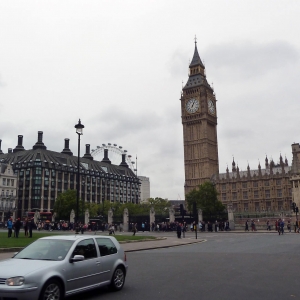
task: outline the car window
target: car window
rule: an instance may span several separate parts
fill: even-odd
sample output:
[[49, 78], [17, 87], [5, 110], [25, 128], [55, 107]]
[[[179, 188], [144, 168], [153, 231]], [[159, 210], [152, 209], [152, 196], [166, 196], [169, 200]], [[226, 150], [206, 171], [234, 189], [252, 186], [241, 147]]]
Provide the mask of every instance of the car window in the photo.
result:
[[115, 245], [112, 241], [111, 239], [105, 238], [96, 238], [96, 241], [98, 245], [101, 257], [102, 256], [111, 255], [117, 253], [117, 249]]
[[63, 260], [70, 249], [74, 241], [63, 240], [55, 239], [39, 239], [28, 246], [18, 253], [14, 258], [21, 259], [44, 260]]
[[90, 239], [86, 239], [79, 242], [75, 248], [72, 254], [72, 258], [73, 257], [76, 255], [83, 255], [85, 258], [86, 259], [96, 258], [97, 257], [97, 253], [95, 244], [93, 239], [92, 238]]

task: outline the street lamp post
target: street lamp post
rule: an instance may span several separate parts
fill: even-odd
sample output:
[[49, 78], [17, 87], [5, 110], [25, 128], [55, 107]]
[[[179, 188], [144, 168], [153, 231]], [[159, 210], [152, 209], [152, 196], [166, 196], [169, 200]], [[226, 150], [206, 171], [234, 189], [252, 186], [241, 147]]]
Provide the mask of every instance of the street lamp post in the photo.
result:
[[85, 125], [81, 124], [81, 120], [79, 118], [78, 124], [75, 125], [76, 131], [76, 132], [78, 135], [78, 154], [77, 173], [77, 180], [76, 187], [77, 191], [76, 206], [76, 217], [75, 221], [76, 233], [79, 233], [79, 228], [78, 224], [79, 218], [79, 190], [80, 172], [80, 136], [83, 135], [83, 130], [84, 126]]

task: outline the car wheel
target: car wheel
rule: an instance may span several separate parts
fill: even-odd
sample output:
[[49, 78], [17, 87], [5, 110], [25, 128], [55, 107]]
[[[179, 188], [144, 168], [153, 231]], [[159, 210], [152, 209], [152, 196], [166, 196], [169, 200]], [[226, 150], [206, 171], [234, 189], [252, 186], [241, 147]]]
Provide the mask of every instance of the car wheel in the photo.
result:
[[58, 281], [54, 279], [49, 279], [51, 280], [47, 281], [43, 288], [41, 292], [40, 299], [38, 300], [61, 300], [63, 299], [62, 292], [62, 287], [59, 281]]
[[118, 291], [122, 289], [124, 285], [125, 281], [125, 272], [122, 267], [117, 267], [115, 271], [114, 272], [111, 282], [111, 285], [110, 285], [113, 290]]

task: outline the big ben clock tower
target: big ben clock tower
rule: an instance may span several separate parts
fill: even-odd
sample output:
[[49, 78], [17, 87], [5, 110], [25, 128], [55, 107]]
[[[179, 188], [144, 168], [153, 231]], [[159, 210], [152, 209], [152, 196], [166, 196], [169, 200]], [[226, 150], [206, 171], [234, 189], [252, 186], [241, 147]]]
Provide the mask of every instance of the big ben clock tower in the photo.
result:
[[182, 91], [181, 99], [181, 109], [183, 129], [184, 153], [185, 177], [185, 195], [206, 181], [209, 181], [213, 175], [219, 173], [218, 156], [217, 129], [217, 120], [216, 99], [213, 90], [206, 80], [205, 67], [200, 58], [197, 47], [197, 43], [195, 40], [195, 48], [193, 58], [189, 66], [189, 77], [187, 82]]

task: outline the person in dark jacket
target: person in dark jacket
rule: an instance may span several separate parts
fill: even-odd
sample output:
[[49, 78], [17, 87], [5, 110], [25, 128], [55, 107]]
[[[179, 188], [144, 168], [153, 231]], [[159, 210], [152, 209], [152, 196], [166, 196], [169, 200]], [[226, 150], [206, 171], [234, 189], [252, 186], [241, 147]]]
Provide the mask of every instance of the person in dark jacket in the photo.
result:
[[32, 231], [34, 227], [34, 219], [31, 218], [28, 223], [29, 234], [29, 238], [32, 238]]
[[180, 238], [181, 238], [181, 236], [182, 228], [180, 223], [178, 223], [177, 228], [177, 237]]
[[15, 237], [18, 238], [20, 229], [21, 227], [21, 223], [20, 218], [18, 218], [15, 223], [14, 225], [15, 231]]

